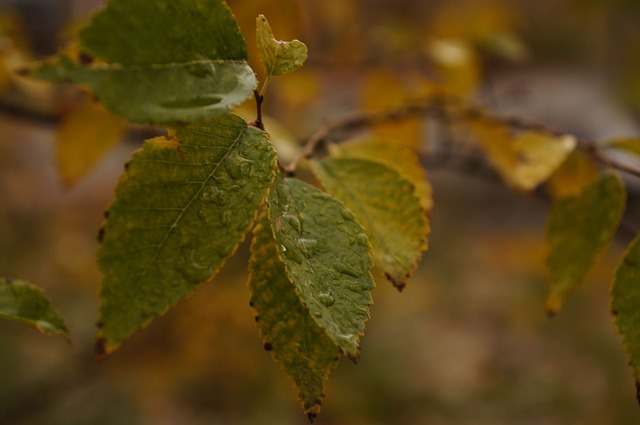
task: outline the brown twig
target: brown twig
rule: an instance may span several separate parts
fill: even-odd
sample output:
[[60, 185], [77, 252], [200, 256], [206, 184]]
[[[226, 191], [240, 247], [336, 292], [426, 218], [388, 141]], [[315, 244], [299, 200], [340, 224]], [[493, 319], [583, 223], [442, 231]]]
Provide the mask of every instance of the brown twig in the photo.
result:
[[[553, 136], [562, 136], [570, 134], [558, 128], [553, 127], [536, 120], [518, 116], [504, 115], [488, 111], [481, 106], [471, 105], [462, 105], [444, 102], [440, 98], [420, 104], [411, 104], [381, 112], [362, 112], [347, 114], [328, 121], [308, 138], [300, 154], [283, 169], [292, 176], [302, 160], [311, 158], [319, 147], [331, 137], [334, 133], [355, 131], [381, 123], [399, 121], [418, 116], [454, 119], [484, 119], [503, 124], [515, 129], [538, 131]], [[607, 166], [633, 176], [640, 177], [640, 169], [630, 166], [607, 155], [602, 147], [594, 140], [576, 137], [578, 147], [598, 161]]]

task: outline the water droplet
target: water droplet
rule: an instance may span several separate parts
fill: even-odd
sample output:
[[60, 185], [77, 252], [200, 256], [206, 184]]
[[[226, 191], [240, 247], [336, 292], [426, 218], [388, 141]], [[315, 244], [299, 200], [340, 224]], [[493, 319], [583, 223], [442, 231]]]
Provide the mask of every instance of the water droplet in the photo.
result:
[[328, 307], [332, 306], [335, 302], [335, 300], [333, 296], [332, 296], [330, 292], [321, 292], [317, 295], [319, 300], [324, 306]]
[[205, 78], [210, 76], [214, 74], [214, 71], [211, 64], [201, 63], [199, 64], [194, 64], [188, 67], [188, 72], [192, 75], [201, 78]]
[[359, 233], [356, 238], [357, 243], [362, 246], [367, 247], [369, 243], [368, 237], [363, 233]]
[[303, 254], [307, 257], [311, 257], [313, 254], [318, 242], [316, 239], [312, 239], [302, 238], [297, 240], [296, 244]]
[[302, 233], [302, 229], [301, 224], [299, 218], [294, 215], [287, 214], [286, 218], [290, 226], [292, 226], [298, 233]]
[[228, 210], [223, 213], [222, 220], [224, 225], [229, 226], [233, 221], [233, 212], [230, 210]]
[[341, 210], [341, 214], [344, 219], [347, 220], [353, 220], [354, 218], [354, 217], [353, 213], [349, 210], [345, 208]]
[[353, 277], [360, 277], [360, 272], [348, 264], [343, 262], [337, 262], [334, 264], [334, 268], [337, 272]]

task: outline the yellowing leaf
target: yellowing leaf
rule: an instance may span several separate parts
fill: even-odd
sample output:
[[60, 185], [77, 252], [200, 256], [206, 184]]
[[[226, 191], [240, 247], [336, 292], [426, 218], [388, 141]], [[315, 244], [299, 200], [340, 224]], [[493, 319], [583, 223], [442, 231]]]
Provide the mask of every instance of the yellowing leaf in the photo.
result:
[[[375, 264], [400, 291], [405, 287], [407, 278], [411, 276], [427, 246], [426, 240], [429, 231], [429, 227], [425, 211], [421, 208], [419, 199], [415, 194], [413, 184], [395, 170], [381, 163], [357, 158], [339, 157], [312, 162], [313, 170], [326, 189], [345, 204], [355, 215], [357, 220], [363, 225], [372, 245]], [[351, 243], [360, 242], [358, 238]]]
[[[106, 7], [96, 14], [79, 36], [82, 61], [75, 61], [67, 54], [34, 65], [30, 70], [32, 77], [55, 81], [69, 81], [88, 86], [106, 107], [134, 122], [151, 123], [171, 123], [197, 120], [226, 113], [252, 95], [257, 83], [254, 73], [246, 62], [247, 57], [246, 46], [231, 12], [222, 0], [184, 0], [177, 2], [170, 0], [110, 0]], [[175, 22], [188, 22], [190, 25], [175, 25]]]
[[67, 341], [69, 338], [64, 321], [57, 312], [53, 309], [40, 288], [36, 286], [21, 280], [16, 280], [10, 281], [0, 277], [0, 318], [9, 320], [28, 325], [33, 327], [44, 334], [53, 335], [55, 334], [63, 336]]
[[63, 182], [67, 185], [73, 184], [82, 176], [91, 169], [98, 160], [121, 139], [127, 127], [127, 119], [111, 114], [101, 105], [91, 102], [85, 102], [64, 118], [58, 131], [56, 149], [56, 157]]
[[611, 291], [611, 310], [614, 317], [614, 322], [617, 329], [622, 336], [624, 347], [629, 356], [630, 364], [633, 368], [636, 381], [640, 383], [640, 266], [640, 238], [636, 238], [630, 245], [616, 272]]
[[357, 357], [359, 350], [359, 336], [363, 334], [365, 322], [369, 319], [369, 306], [372, 302], [370, 293], [374, 286], [370, 270], [372, 266], [368, 241], [360, 224], [356, 222], [352, 213], [340, 202], [310, 185], [299, 180], [278, 178], [268, 198], [269, 216], [278, 248], [278, 254], [285, 267], [289, 279], [294, 283], [297, 296], [306, 307], [315, 321], [341, 350], [351, 358]]
[[640, 157], [640, 138], [618, 138], [611, 141], [608, 145], [608, 147], [612, 147], [618, 149], [628, 152], [636, 156], [636, 157]]
[[508, 127], [501, 123], [483, 121], [472, 122], [471, 128], [490, 160], [500, 173], [506, 182], [519, 189], [531, 190], [547, 180], [553, 173], [567, 158], [570, 153], [574, 150], [577, 143], [574, 137], [570, 136], [555, 137], [543, 133], [530, 131], [523, 132], [513, 137]]
[[[362, 97], [363, 107], [370, 111], [384, 111], [406, 105], [411, 95], [397, 75], [386, 69], [374, 69], [365, 76]], [[417, 118], [410, 118], [403, 121], [377, 124], [372, 127], [374, 134], [381, 138], [387, 139], [399, 145], [415, 149], [420, 148], [422, 135], [422, 121]]]
[[550, 286], [546, 304], [547, 311], [555, 313], [561, 309], [569, 295], [581, 284], [592, 265], [609, 244], [621, 219], [626, 200], [626, 192], [621, 178], [613, 172], [606, 172], [585, 188], [580, 194], [561, 199], [553, 207], [547, 222], [547, 239], [550, 247], [547, 262], [550, 272]]
[[412, 150], [398, 146], [381, 139], [365, 139], [346, 142], [336, 145], [329, 145], [330, 152], [334, 156], [342, 156], [355, 157], [380, 162], [388, 166], [396, 168], [400, 172], [414, 184], [416, 194], [420, 200], [420, 204], [425, 211], [430, 212], [433, 206], [432, 193], [432, 188], [427, 180], [427, 176], [416, 155]]
[[563, 164], [553, 173], [547, 182], [547, 187], [555, 199], [566, 197], [579, 194], [586, 186], [598, 177], [598, 172], [597, 167], [592, 158], [581, 152], [576, 150], [570, 154]]
[[259, 15], [256, 20], [257, 28], [257, 41], [261, 59], [265, 67], [267, 77], [286, 74], [301, 68], [307, 57], [307, 49], [306, 45], [298, 40], [294, 40], [290, 42], [286, 42], [275, 39], [269, 23], [264, 15]]
[[288, 278], [284, 264], [278, 256], [279, 247], [274, 238], [270, 221], [265, 215], [255, 229], [251, 249], [249, 286], [252, 294], [251, 303], [257, 314], [256, 318], [266, 349], [272, 352], [274, 358], [295, 383], [304, 410], [311, 421], [319, 413], [329, 372], [337, 363], [341, 350], [315, 321], [296, 293], [295, 286]]
[[233, 253], [251, 225], [273, 179], [276, 163], [275, 154], [264, 131], [249, 126], [238, 116], [224, 116], [217, 119], [179, 128], [175, 132], [177, 140], [161, 137], [147, 141], [142, 149], [134, 154], [116, 188], [116, 199], [107, 211], [107, 219], [101, 232], [102, 241], [98, 254], [99, 265], [104, 273], [100, 326], [98, 337], [97, 355], [105, 355], [113, 351], [138, 328], [149, 323], [153, 317], [163, 313], [178, 300], [192, 293], [199, 283], [212, 278], [221, 267], [225, 259]]
[[434, 65], [442, 83], [444, 92], [455, 96], [469, 96], [476, 90], [480, 82], [480, 67], [478, 58], [473, 48], [463, 40], [455, 39], [433, 39], [428, 46], [428, 53], [430, 58]]

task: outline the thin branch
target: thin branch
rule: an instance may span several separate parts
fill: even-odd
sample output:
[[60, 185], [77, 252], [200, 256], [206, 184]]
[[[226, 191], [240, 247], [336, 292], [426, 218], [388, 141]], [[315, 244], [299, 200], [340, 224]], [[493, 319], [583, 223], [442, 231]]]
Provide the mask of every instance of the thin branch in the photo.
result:
[[[536, 120], [518, 116], [498, 114], [475, 105], [459, 105], [437, 99], [429, 102], [418, 104], [411, 104], [381, 112], [362, 112], [347, 114], [328, 121], [309, 137], [299, 155], [283, 169], [292, 176], [302, 160], [311, 158], [319, 147], [329, 139], [334, 133], [343, 132], [351, 132], [374, 126], [375, 124], [405, 120], [414, 117], [434, 117], [440, 119], [484, 119], [503, 124], [515, 129], [538, 131], [553, 136], [570, 135], [559, 128], [553, 127]], [[596, 160], [607, 166], [633, 176], [640, 178], [640, 169], [628, 165], [608, 156], [595, 140], [576, 137], [577, 142], [579, 147]]]

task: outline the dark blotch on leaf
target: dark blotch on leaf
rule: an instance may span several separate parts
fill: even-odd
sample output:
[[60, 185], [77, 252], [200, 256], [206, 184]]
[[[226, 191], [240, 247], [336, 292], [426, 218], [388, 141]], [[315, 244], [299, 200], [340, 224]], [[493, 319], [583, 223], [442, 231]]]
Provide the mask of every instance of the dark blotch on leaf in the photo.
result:
[[267, 351], [272, 351], [273, 349], [273, 348], [272, 344], [267, 342], [267, 343], [264, 344], [264, 349]]
[[313, 423], [316, 419], [318, 415], [314, 412], [308, 412], [307, 415], [307, 417], [310, 423]]
[[84, 52], [80, 52], [79, 56], [78, 58], [80, 63], [84, 65], [88, 65], [92, 63], [93, 63], [94, 59], [92, 56]]
[[99, 230], [97, 237], [97, 241], [101, 244], [104, 238], [105, 231], [104, 227], [101, 227]]
[[96, 361], [100, 361], [104, 360], [107, 356], [105, 344], [106, 344], [106, 342], [104, 338], [97, 338], [96, 341], [94, 351], [94, 357]]
[[260, 318], [257, 314], [254, 318], [254, 319], [256, 323], [260, 321]]
[[250, 307], [254, 307], [254, 302], [252, 301], [250, 301], [249, 304]]
[[110, 212], [107, 210], [105, 210], [103, 216], [104, 214], [104, 218], [107, 219], [109, 218]]

